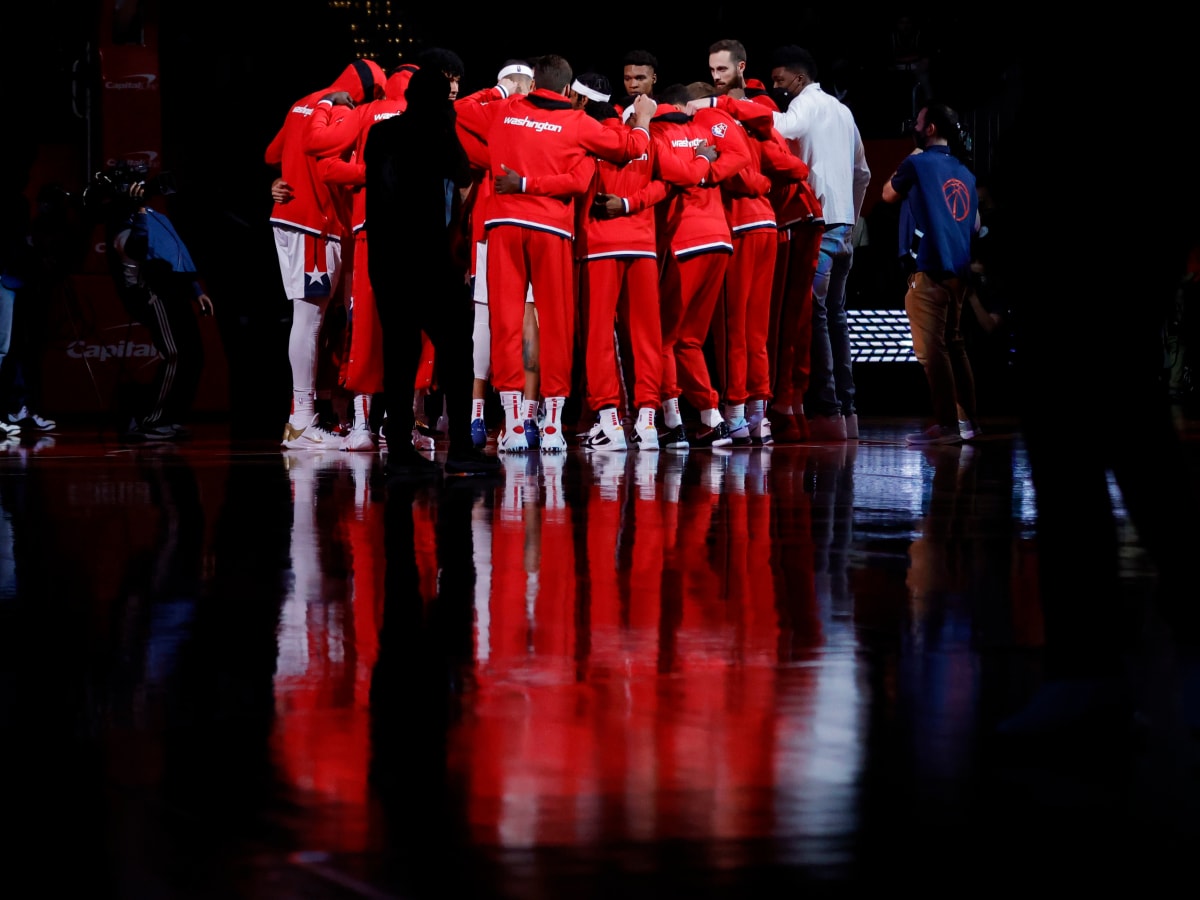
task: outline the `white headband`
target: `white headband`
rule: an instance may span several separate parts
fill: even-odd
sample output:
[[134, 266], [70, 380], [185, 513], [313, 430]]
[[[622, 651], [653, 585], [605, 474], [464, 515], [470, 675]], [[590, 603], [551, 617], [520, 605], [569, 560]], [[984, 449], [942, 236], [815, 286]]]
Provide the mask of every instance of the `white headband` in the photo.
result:
[[606, 102], [610, 100], [610, 95], [601, 93], [582, 84], [579, 80], [575, 80], [572, 86], [572, 90], [592, 100], [599, 102]]
[[524, 75], [532, 78], [534, 73], [532, 69], [528, 66], [520, 64], [512, 64], [501, 69], [497, 77], [497, 82], [508, 76], [515, 75]]

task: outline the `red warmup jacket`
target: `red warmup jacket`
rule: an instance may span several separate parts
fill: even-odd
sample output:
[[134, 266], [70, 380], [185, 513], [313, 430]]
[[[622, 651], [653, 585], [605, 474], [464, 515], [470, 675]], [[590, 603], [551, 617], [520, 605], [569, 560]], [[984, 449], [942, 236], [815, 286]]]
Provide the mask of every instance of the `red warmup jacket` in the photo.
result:
[[753, 230], [776, 230], [777, 226], [775, 211], [769, 199], [773, 181], [763, 172], [763, 155], [760, 143], [757, 139], [747, 138], [746, 143], [749, 153], [750, 161], [744, 169], [722, 183], [722, 197], [731, 230], [735, 236]]
[[[620, 165], [601, 159], [596, 159], [596, 171], [587, 194], [577, 205], [576, 259], [657, 257], [654, 205], [666, 198], [670, 189], [666, 183], [654, 177], [653, 142], [647, 152]], [[611, 194], [622, 198], [626, 215], [605, 219], [592, 214], [592, 205], [597, 194]], [[604, 121], [605, 127], [629, 130], [618, 116]]]
[[320, 101], [314, 111], [303, 139], [303, 146], [307, 153], [321, 160], [319, 170], [328, 182], [343, 185], [351, 190], [350, 228], [356, 234], [365, 225], [365, 165], [363, 161], [363, 150], [371, 125], [403, 112], [407, 105], [404, 92], [417, 66], [409, 64], [397, 69], [384, 84], [384, 97], [355, 107], [334, 106], [328, 101]]
[[459, 127], [488, 147], [489, 172], [493, 178], [504, 175], [506, 166], [524, 179], [523, 193], [493, 194], [484, 216], [485, 228], [509, 224], [555, 233], [572, 240], [574, 236], [574, 199], [586, 193], [594, 172], [589, 153], [618, 163], [640, 156], [648, 150], [649, 134], [639, 127], [623, 131], [607, 128], [578, 109], [573, 109], [563, 95], [537, 89], [527, 95], [518, 95], [493, 102], [468, 102], [470, 97], [456, 103]]
[[331, 92], [347, 91], [357, 104], [379, 97], [386, 79], [381, 67], [373, 61], [360, 59], [348, 66], [329, 87], [305, 96], [292, 105], [280, 129], [265, 151], [264, 160], [270, 166], [277, 167], [285, 181], [293, 187], [294, 195], [290, 202], [274, 204], [270, 220], [273, 224], [291, 227], [314, 235], [339, 239], [348, 226], [349, 207], [339, 211], [333, 193], [320, 168], [320, 161], [304, 150], [304, 135], [321, 98]]
[[[764, 146], [764, 156], [769, 156], [771, 161], [765, 162], [766, 166], [774, 165], [779, 172], [794, 166], [785, 159], [783, 153], [796, 157], [787, 143], [774, 127], [772, 112], [777, 108], [763, 96], [747, 102], [724, 95], [712, 99], [716, 108], [726, 110], [743, 125], [749, 134], [759, 137], [773, 146]], [[807, 180], [789, 185], [790, 175], [779, 177], [772, 173], [772, 178], [777, 182], [771, 194], [780, 227], [822, 221], [823, 213], [820, 202]]]
[[[474, 245], [487, 240], [485, 227], [491, 199], [494, 195], [494, 185], [491, 169], [490, 150], [483, 135], [463, 126], [461, 120], [456, 119], [458, 137], [466, 152], [473, 171], [472, 187], [463, 210], [470, 230], [469, 238], [471, 249], [471, 276], [477, 275]], [[570, 194], [578, 189], [580, 173], [576, 172], [557, 178], [542, 178], [526, 183], [526, 193], [542, 192], [556, 196], [561, 190]], [[509, 95], [503, 86], [496, 85], [460, 98], [456, 104], [456, 116], [466, 105], [491, 103], [507, 99]], [[472, 120], [469, 111], [466, 119]]]
[[459, 111], [467, 104], [486, 104], [506, 99], [509, 95], [503, 87], [496, 85], [459, 98], [456, 102], [456, 130], [472, 169], [472, 184], [463, 212], [469, 224], [471, 251], [470, 275], [477, 276], [474, 249], [476, 244], [486, 241], [485, 222], [488, 204], [493, 192], [493, 184], [490, 174], [490, 159], [487, 145], [482, 136], [464, 128], [457, 116]]
[[[720, 184], [745, 169], [750, 161], [750, 149], [744, 134], [729, 114], [717, 109], [702, 110], [703, 115], [692, 117], [674, 107], [660, 105], [650, 126], [655, 143], [654, 155], [657, 177], [678, 189], [656, 208], [659, 245], [681, 259], [699, 253], [715, 250], [732, 251], [732, 237], [722, 200]], [[711, 165], [702, 157], [696, 155], [696, 149], [703, 142], [717, 148], [719, 156]]]

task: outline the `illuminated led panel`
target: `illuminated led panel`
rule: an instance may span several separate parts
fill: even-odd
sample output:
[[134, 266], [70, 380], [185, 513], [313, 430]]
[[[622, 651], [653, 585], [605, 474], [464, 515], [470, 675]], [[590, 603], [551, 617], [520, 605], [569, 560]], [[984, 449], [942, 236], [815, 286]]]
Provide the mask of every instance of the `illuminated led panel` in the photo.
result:
[[903, 310], [877, 310], [851, 309], [847, 312], [853, 363], [909, 363], [917, 361], [913, 349], [907, 316]]

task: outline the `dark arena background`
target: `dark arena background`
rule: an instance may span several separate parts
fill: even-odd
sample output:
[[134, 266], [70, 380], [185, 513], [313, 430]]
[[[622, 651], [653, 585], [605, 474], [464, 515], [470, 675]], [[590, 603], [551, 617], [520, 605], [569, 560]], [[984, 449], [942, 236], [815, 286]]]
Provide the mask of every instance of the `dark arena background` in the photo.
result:
[[[0, 62], [7, 98], [0, 161], [10, 200], [28, 199], [43, 278], [10, 302], [25, 318], [0, 373], [32, 345], [42, 380], [40, 416], [0, 411], [0, 689], [4, 897], [103, 900], [816, 900], [881, 896], [1172, 896], [1194, 881], [1200, 834], [1200, 616], [1192, 567], [1200, 541], [1200, 406], [1191, 375], [1200, 341], [1200, 183], [1194, 134], [1197, 9], [1023, 7], [1019, 4], [556, 3], [46, 0], [5, 4]], [[708, 80], [708, 46], [730, 37], [747, 45], [749, 76], [766, 81], [773, 48], [798, 43], [817, 55], [821, 83], [855, 110], [872, 173], [850, 281], [858, 433], [764, 436], [723, 446], [589, 447], [564, 415], [568, 446], [498, 450], [499, 421], [480, 452], [497, 471], [456, 478], [446, 431], [410, 429], [407, 409], [355, 446], [312, 424], [295, 436], [288, 419], [291, 306], [280, 283], [264, 152], [294, 101], [324, 88], [360, 54], [389, 69], [431, 45], [455, 49], [466, 63], [465, 92], [490, 84], [504, 59], [555, 52], [619, 85], [624, 52], [650, 50], [666, 83]], [[996, 188], [1014, 335], [966, 317], [980, 420], [930, 433], [930, 392], [909, 345], [897, 221], [880, 187], [907, 152], [919, 74], [963, 116], [978, 184]], [[201, 390], [187, 420], [131, 436], [126, 416], [157, 359], [145, 327], [116, 300], [102, 236], [79, 200], [93, 174], [125, 159], [173, 176], [178, 191], [161, 197], [203, 274], [216, 313], [196, 319], [206, 351]], [[410, 301], [427, 300], [417, 266]]]

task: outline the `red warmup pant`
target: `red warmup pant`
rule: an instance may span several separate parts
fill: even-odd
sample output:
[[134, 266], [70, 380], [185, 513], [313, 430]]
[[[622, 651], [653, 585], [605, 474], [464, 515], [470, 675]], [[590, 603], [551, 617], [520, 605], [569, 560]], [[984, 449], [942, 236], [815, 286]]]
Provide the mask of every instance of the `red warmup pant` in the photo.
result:
[[375, 394], [383, 391], [383, 353], [382, 334], [374, 295], [368, 275], [367, 250], [367, 236], [365, 230], [355, 234], [352, 269], [352, 285], [349, 315], [349, 350], [343, 367], [342, 386], [356, 394]]
[[775, 402], [780, 405], [801, 404], [808, 387], [811, 364], [812, 320], [812, 288], [823, 230], [822, 225], [799, 225], [780, 230], [776, 261], [771, 320], [775, 328], [769, 345], [775, 349], [772, 367], [772, 383]]
[[512, 225], [500, 225], [489, 230], [487, 271], [492, 358], [492, 385], [498, 391], [523, 391], [525, 380], [522, 351], [522, 329], [527, 291], [531, 284], [539, 325], [540, 390], [545, 397], [568, 397], [571, 392], [572, 354], [574, 335], [574, 279], [571, 240], [560, 235]]
[[706, 252], [680, 260], [669, 254], [665, 260], [660, 281], [663, 345], [662, 396], [665, 401], [682, 396], [699, 411], [718, 408], [719, 396], [712, 386], [703, 348], [722, 289], [729, 256], [727, 252]]
[[771, 395], [770, 371], [767, 347], [770, 325], [772, 288], [778, 237], [776, 230], [750, 231], [734, 237], [734, 251], [726, 270], [724, 304], [724, 345], [725, 373], [724, 396], [728, 404], [743, 404], [748, 399], [769, 399]]
[[663, 355], [660, 313], [657, 259], [652, 257], [595, 259], [587, 261], [582, 269], [580, 289], [582, 305], [587, 317], [586, 372], [588, 406], [594, 410], [619, 405], [621, 389], [614, 339], [615, 324], [618, 317], [624, 323], [631, 345], [634, 373], [634, 403], [636, 407], [657, 409], [659, 405]]

